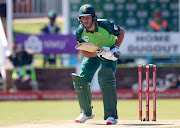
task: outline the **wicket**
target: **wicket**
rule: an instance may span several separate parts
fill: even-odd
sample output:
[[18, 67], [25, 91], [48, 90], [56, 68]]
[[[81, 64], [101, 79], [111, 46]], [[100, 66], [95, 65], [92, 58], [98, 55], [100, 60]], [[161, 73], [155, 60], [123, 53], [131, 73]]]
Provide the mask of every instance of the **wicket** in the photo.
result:
[[146, 68], [146, 119], [144, 120], [149, 121], [149, 73], [150, 69], [148, 68], [153, 67], [153, 77], [152, 75], [153, 83], [153, 120], [151, 121], [156, 121], [156, 65], [152, 64], [149, 64], [146, 66], [143, 64], [142, 64], [138, 66], [138, 76], [139, 92], [139, 120], [143, 121], [141, 120], [143, 120], [142, 117], [142, 75], [143, 67], [147, 67]]

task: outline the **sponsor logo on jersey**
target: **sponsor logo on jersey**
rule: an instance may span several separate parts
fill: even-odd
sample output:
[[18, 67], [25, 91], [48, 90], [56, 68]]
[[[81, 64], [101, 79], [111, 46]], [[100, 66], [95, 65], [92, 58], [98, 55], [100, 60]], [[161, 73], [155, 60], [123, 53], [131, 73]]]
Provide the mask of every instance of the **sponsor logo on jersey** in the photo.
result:
[[118, 28], [114, 23], [114, 30], [118, 30]]
[[87, 36], [85, 36], [84, 39], [85, 42], [89, 42], [89, 37]]
[[102, 38], [102, 33], [98, 33], [99, 38]]

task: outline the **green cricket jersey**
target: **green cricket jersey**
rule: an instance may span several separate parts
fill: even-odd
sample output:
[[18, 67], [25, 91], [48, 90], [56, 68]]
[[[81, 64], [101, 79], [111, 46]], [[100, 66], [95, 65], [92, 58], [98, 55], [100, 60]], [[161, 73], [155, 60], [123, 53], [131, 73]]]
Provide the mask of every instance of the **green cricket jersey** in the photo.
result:
[[97, 23], [95, 25], [95, 31], [96, 32], [92, 33], [85, 29], [83, 25], [81, 23], [79, 26], [76, 32], [76, 38], [78, 43], [82, 43], [86, 42], [87, 43], [91, 43], [96, 45], [100, 47], [110, 47], [114, 45], [116, 40], [115, 36], [118, 36], [119, 35], [120, 27], [116, 25], [112, 22], [108, 21], [97, 21]]

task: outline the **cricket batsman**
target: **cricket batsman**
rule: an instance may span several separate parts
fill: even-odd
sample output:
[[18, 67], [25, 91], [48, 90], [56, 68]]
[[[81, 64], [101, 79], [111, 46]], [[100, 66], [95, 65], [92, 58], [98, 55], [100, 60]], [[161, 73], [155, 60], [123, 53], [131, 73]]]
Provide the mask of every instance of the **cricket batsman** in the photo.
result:
[[82, 61], [81, 66], [80, 75], [73, 74], [72, 72], [72, 76], [74, 87], [77, 93], [78, 98], [81, 111], [80, 116], [75, 119], [75, 122], [80, 123], [84, 123], [86, 120], [94, 118], [95, 115], [92, 113], [91, 96], [90, 83], [98, 67], [102, 64], [102, 69], [98, 73], [98, 80], [100, 87], [102, 91], [104, 108], [104, 120], [107, 120], [107, 125], [116, 124], [118, 119], [117, 110], [117, 102], [116, 81], [115, 74], [116, 70], [117, 60], [119, 56], [116, 55], [121, 53], [120, 52], [119, 48], [123, 40], [124, 36], [124, 30], [120, 27], [112, 22], [108, 21], [98, 21], [97, 18], [94, 7], [88, 4], [84, 4], [86, 5], [81, 6], [79, 10], [79, 15], [78, 19], [80, 24], [76, 32], [76, 38], [78, 43], [90, 43], [98, 46], [104, 48], [104, 52], [98, 54], [85, 51], [81, 50], [84, 57]]

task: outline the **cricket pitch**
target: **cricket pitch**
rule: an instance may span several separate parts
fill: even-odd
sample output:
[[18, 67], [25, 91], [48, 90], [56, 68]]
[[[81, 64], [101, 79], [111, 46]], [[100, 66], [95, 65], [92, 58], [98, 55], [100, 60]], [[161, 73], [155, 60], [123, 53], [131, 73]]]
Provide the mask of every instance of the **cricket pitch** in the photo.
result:
[[118, 123], [115, 125], [111, 125], [107, 126], [105, 123], [107, 122], [103, 120], [89, 120], [84, 123], [75, 123], [74, 120], [66, 120], [48, 121], [40, 121], [36, 120], [38, 121], [6, 121], [0, 122], [0, 128], [114, 128], [121, 127], [125, 128], [132, 127], [134, 128], [145, 127], [149, 128], [153, 127], [170, 128], [176, 128], [180, 127], [180, 120], [162, 120], [152, 121], [146, 122], [148, 121], [142, 121], [142, 122], [138, 120], [118, 120]]

